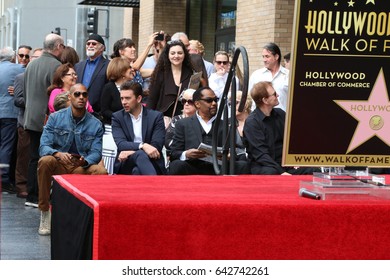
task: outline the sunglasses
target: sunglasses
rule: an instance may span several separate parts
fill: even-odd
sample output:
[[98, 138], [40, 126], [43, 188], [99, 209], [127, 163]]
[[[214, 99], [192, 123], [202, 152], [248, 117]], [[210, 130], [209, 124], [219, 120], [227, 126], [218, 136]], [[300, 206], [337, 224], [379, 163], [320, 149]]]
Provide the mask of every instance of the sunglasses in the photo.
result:
[[[229, 99], [228, 104], [230, 107], [232, 104], [232, 103]], [[236, 104], [237, 106], [240, 102], [241, 101], [237, 101], [236, 99]]]
[[216, 64], [221, 64], [226, 65], [230, 62], [228, 61], [215, 61]]
[[194, 105], [194, 104], [193, 100], [189, 99], [183, 99], [185, 98], [181, 99], [181, 102], [183, 106], [187, 103], [190, 105]]
[[72, 94], [77, 98], [78, 96], [79, 98], [81, 94], [84, 98], [86, 98], [88, 97], [88, 92], [81, 92], [77, 91]]
[[219, 99], [220, 98], [216, 97], [214, 98], [209, 98], [199, 99], [204, 101], [206, 102], [209, 103], [215, 102], [218, 103]]
[[27, 53], [26, 55], [24, 54], [18, 54], [18, 55], [21, 59], [26, 58], [24, 59], [29, 59], [30, 57]]
[[275, 96], [276, 98], [277, 94], [275, 91], [274, 93], [268, 96], [269, 97]]
[[96, 46], [97, 44], [97, 42], [86, 42], [86, 46], [93, 45], [91, 46]]

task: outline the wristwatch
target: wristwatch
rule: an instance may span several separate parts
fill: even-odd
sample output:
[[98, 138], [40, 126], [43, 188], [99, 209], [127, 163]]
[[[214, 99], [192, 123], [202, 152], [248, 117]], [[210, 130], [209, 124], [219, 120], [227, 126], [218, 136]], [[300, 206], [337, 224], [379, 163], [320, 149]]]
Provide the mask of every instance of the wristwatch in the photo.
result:
[[141, 142], [139, 145], [139, 150], [141, 150], [143, 148], [144, 144], [144, 142]]

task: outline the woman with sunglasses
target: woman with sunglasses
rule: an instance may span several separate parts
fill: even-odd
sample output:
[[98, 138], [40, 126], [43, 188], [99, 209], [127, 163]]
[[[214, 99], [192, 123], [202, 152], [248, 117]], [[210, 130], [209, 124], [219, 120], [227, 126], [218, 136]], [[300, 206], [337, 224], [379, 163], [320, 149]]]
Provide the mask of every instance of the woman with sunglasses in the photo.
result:
[[195, 114], [196, 110], [196, 108], [192, 99], [193, 93], [196, 91], [193, 89], [188, 89], [183, 92], [182, 98], [180, 100], [181, 105], [182, 103], [183, 109], [182, 114], [175, 116], [171, 121], [169, 125], [166, 130], [165, 143], [165, 147], [167, 152], [167, 156], [169, 156], [169, 149], [172, 142], [173, 136], [174, 135], [175, 125], [177, 121], [183, 118], [189, 117]]
[[[47, 92], [49, 96], [48, 109], [50, 114], [51, 113], [55, 112], [54, 103], [55, 97], [59, 94], [70, 90], [71, 87], [76, 84], [77, 75], [73, 67], [70, 63], [66, 63], [59, 66], [55, 71], [52, 84], [48, 87]], [[93, 112], [92, 106], [91, 106], [88, 101], [87, 106], [88, 112]]]
[[[230, 68], [230, 58], [227, 52], [223, 51], [218, 51], [215, 55], [213, 60], [215, 69], [215, 72], [211, 74], [208, 81], [209, 83], [209, 87], [214, 90], [216, 97], [221, 98], [224, 90]], [[236, 84], [238, 90], [239, 88], [239, 82], [237, 76], [236, 79]]]
[[190, 79], [194, 72], [196, 72], [191, 62], [190, 56], [185, 46], [181, 41], [177, 40], [178, 41], [168, 41], [160, 56], [151, 78], [150, 91], [149, 97], [147, 103], [147, 107], [162, 112], [166, 118], [170, 118], [177, 115], [180, 115], [183, 109], [183, 105], [178, 100], [178, 98], [184, 89], [188, 88]]

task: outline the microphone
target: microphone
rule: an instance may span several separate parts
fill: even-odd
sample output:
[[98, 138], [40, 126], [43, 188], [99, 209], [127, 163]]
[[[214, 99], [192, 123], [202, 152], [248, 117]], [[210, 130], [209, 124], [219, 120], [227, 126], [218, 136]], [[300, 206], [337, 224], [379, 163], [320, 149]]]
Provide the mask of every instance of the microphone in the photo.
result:
[[314, 192], [312, 192], [304, 188], [300, 188], [299, 192], [299, 196], [312, 199], [316, 200], [320, 200], [321, 198], [322, 197], [318, 194]]

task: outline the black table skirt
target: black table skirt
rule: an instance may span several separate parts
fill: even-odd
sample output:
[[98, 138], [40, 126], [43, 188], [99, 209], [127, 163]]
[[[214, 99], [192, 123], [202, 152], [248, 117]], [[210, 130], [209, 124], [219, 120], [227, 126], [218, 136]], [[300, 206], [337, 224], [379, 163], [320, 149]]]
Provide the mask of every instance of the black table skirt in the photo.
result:
[[86, 205], [66, 190], [60, 186], [60, 184], [54, 180], [53, 183], [51, 201], [52, 199], [52, 217], [51, 240], [51, 260], [92, 260], [92, 255], [93, 220], [93, 209]]

